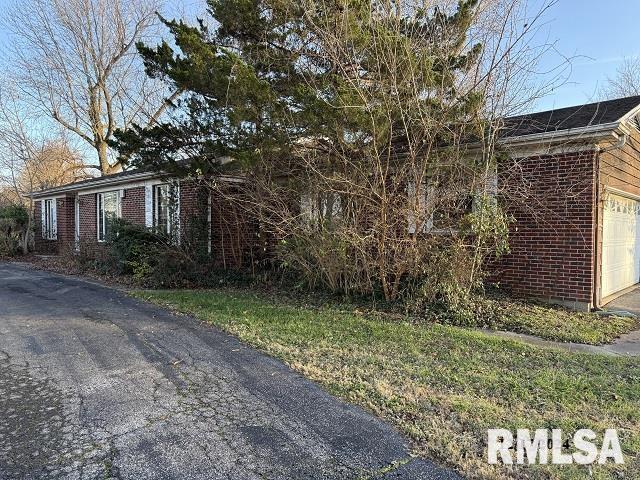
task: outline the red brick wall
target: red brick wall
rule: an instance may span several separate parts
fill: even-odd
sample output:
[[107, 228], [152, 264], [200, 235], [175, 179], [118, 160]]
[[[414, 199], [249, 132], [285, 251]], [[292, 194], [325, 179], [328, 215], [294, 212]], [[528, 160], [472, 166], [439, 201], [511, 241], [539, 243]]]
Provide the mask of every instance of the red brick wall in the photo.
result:
[[56, 199], [57, 227], [57, 240], [47, 240], [42, 237], [42, 218], [41, 214], [42, 208], [42, 200], [36, 200], [34, 208], [35, 237], [34, 240], [36, 253], [45, 254], [58, 254], [62, 253], [67, 249], [72, 248], [75, 240], [75, 228], [74, 197], [72, 196]]
[[97, 226], [96, 194], [88, 194], [86, 195], [79, 195], [80, 237], [81, 241], [97, 240]]
[[[257, 242], [257, 223], [248, 217], [241, 206], [222, 197], [213, 195], [212, 199], [211, 232], [212, 260], [217, 267], [230, 269], [249, 266], [260, 253], [260, 247]], [[208, 210], [208, 190], [205, 184], [195, 180], [188, 179], [180, 181], [180, 210], [181, 238], [183, 242], [189, 242], [206, 252], [208, 247], [207, 216]], [[36, 250], [40, 253], [61, 253], [63, 244], [71, 247], [75, 239], [75, 216], [74, 195], [63, 199], [58, 199], [57, 207], [58, 215], [58, 241], [49, 241], [42, 239], [40, 220], [40, 201], [36, 202], [35, 213], [37, 227]], [[80, 247], [83, 253], [90, 256], [102, 254], [102, 244], [97, 241], [96, 194], [79, 194], [80, 222]], [[145, 187], [133, 187], [125, 190], [121, 205], [122, 218], [139, 225], [145, 225]]]
[[571, 304], [577, 302], [591, 304], [593, 297], [595, 213], [595, 151], [545, 156], [514, 160], [500, 169], [499, 176], [507, 210], [515, 219], [510, 232], [510, 243], [511, 253], [501, 259], [495, 267], [491, 280], [500, 282], [501, 286], [518, 294]]
[[81, 253], [90, 256], [96, 254], [102, 250], [102, 246], [97, 240], [97, 217], [96, 194], [79, 195], [79, 213], [80, 219], [79, 223], [80, 237], [80, 247]]
[[145, 225], [145, 187], [133, 187], [135, 188], [125, 189], [124, 196], [122, 199], [121, 208], [122, 218], [132, 223], [143, 226]]
[[180, 220], [181, 226], [186, 226], [191, 224], [198, 220], [200, 222], [201, 218], [195, 218], [204, 215], [206, 220], [206, 209], [207, 205], [206, 194], [206, 186], [196, 180], [185, 179], [180, 181]]
[[[80, 241], [81, 249], [88, 251], [85, 253], [100, 252], [102, 249], [102, 245], [97, 239], [97, 194], [91, 193], [92, 194], [79, 195], [80, 207]], [[125, 189], [121, 205], [122, 218], [139, 225], [145, 225], [145, 191], [144, 187], [136, 187], [129, 189]]]
[[[212, 192], [211, 205], [211, 259], [216, 267], [226, 269], [234, 269], [250, 266], [257, 256], [259, 247], [257, 243], [257, 223], [248, 217], [247, 213], [242, 209], [241, 205]], [[209, 191], [205, 183], [192, 180], [182, 180], [180, 184], [180, 212], [183, 241], [199, 241], [199, 247], [206, 250], [208, 241], [206, 231], [200, 230], [206, 226]]]
[[73, 196], [57, 199], [57, 229], [58, 243], [60, 248], [72, 248], [75, 241], [75, 200]]
[[237, 268], [241, 266], [248, 267], [260, 257], [260, 247], [258, 243], [258, 225], [256, 220], [250, 218], [242, 206], [220, 195], [212, 194], [211, 210], [212, 256], [215, 264], [222, 268]]

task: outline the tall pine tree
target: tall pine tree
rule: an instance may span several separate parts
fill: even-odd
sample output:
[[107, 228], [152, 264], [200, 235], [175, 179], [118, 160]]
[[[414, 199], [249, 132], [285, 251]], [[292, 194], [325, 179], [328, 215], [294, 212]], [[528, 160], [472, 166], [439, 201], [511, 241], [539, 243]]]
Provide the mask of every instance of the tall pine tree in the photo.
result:
[[[280, 159], [295, 156], [295, 146], [315, 140], [327, 151], [349, 152], [358, 157], [427, 139], [451, 140], [450, 135], [461, 135], [460, 127], [478, 112], [483, 99], [473, 91], [457, 92], [456, 83], [481, 52], [479, 44], [469, 49], [465, 42], [478, 0], [461, 0], [456, 12], [448, 14], [438, 8], [412, 8], [403, 2], [344, 0], [329, 2], [313, 0], [208, 0], [210, 20], [192, 27], [181, 21], [163, 19], [173, 38], [173, 48], [166, 41], [155, 47], [138, 44], [149, 76], [162, 79], [186, 94], [174, 104], [169, 120], [150, 128], [137, 127], [119, 134], [116, 145], [125, 158], [131, 156], [137, 164], [166, 168], [178, 160], [188, 158], [200, 169], [215, 167], [221, 158], [234, 158], [234, 168], [243, 168], [272, 157]], [[425, 114], [434, 118], [436, 122], [425, 122]]]
[[[138, 45], [149, 75], [185, 92], [171, 110], [169, 120], [149, 128], [134, 127], [118, 135], [117, 149], [142, 166], [198, 173], [232, 172], [252, 181], [246, 207], [281, 241], [278, 258], [314, 283], [342, 291], [381, 292], [390, 300], [429, 281], [438, 286], [432, 296], [444, 291], [468, 291], [480, 277], [481, 258], [504, 234], [504, 221], [491, 217], [495, 225], [483, 226], [472, 249], [466, 248], [469, 228], [477, 230], [477, 219], [468, 217], [469, 194], [485, 182], [492, 155], [470, 160], [463, 148], [471, 140], [481, 138], [486, 129], [483, 85], [474, 78], [482, 51], [481, 46], [468, 44], [468, 32], [473, 26], [478, 0], [461, 0], [455, 10], [427, 6], [423, 3], [361, 0], [208, 0], [210, 19], [195, 26], [163, 19], [174, 40], [154, 47]], [[419, 234], [433, 229], [436, 216], [439, 229], [460, 233], [420, 240]]]

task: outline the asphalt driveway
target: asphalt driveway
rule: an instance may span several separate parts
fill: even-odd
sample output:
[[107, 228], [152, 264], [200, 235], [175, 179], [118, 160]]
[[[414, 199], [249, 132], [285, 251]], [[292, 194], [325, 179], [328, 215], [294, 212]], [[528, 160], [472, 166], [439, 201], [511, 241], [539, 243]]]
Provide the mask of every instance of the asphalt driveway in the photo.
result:
[[32, 270], [22, 265], [0, 263], [0, 478], [175, 479], [333, 479], [366, 478], [447, 479], [460, 477], [425, 460], [411, 458], [407, 442], [392, 428], [359, 408], [343, 403], [283, 365], [211, 327], [136, 300], [116, 290], [81, 280]]

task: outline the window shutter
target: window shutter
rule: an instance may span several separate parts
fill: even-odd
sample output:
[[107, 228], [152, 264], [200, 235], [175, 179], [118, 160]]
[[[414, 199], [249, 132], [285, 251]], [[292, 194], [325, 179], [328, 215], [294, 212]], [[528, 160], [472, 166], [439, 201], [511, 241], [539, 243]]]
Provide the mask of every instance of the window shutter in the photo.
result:
[[41, 228], [42, 238], [45, 239], [47, 238], [46, 211], [46, 208], [48, 208], [47, 202], [46, 200], [42, 200], [40, 201], [41, 213]]
[[52, 198], [51, 203], [51, 231], [50, 238], [54, 240], [57, 240], [57, 200]]
[[181, 235], [180, 214], [180, 181], [176, 180], [173, 184], [173, 196], [175, 200], [175, 207], [173, 210], [173, 217], [172, 222], [175, 240], [178, 245], [180, 244]]
[[145, 227], [149, 228], [153, 227], [153, 186], [147, 185], [145, 188]]

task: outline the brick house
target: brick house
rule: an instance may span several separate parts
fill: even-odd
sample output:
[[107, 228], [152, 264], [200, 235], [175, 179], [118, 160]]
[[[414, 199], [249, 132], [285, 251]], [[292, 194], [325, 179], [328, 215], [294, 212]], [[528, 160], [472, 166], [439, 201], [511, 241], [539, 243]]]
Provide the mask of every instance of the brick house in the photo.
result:
[[498, 166], [498, 178], [502, 185], [501, 192], [520, 188], [526, 204], [505, 200], [506, 206], [515, 219], [510, 236], [511, 253], [497, 264], [492, 278], [516, 293], [544, 299], [582, 310], [602, 306], [640, 281], [640, 96], [636, 96], [509, 118], [501, 141], [510, 159]]
[[[508, 118], [500, 142], [508, 156], [498, 166], [498, 184], [507, 210], [515, 219], [510, 236], [511, 253], [492, 266], [492, 280], [515, 293], [547, 300], [583, 310], [601, 306], [640, 281], [640, 101], [640, 97], [626, 98]], [[197, 216], [206, 219], [207, 247], [215, 262], [229, 269], [242, 264], [250, 257], [255, 230], [248, 218], [230, 228], [228, 218], [233, 206], [215, 198], [195, 180], [175, 180], [154, 172], [130, 171], [114, 175], [84, 181], [35, 193], [36, 248], [39, 253], [59, 253], [64, 249], [99, 249], [108, 233], [109, 219], [118, 216], [141, 225], [180, 232]], [[509, 190], [518, 193], [519, 202], [510, 200]]]
[[99, 255], [108, 237], [112, 219], [117, 217], [138, 225], [156, 229], [178, 239], [191, 229], [200, 229], [200, 239], [216, 264], [224, 268], [234, 268], [249, 263], [256, 245], [255, 238], [256, 232], [235, 205], [218, 198], [201, 181], [192, 179], [177, 179], [155, 172], [134, 170], [103, 177], [90, 179], [37, 192], [33, 195], [35, 207], [34, 217], [36, 221], [35, 251], [42, 254], [57, 254], [80, 252], [90, 255]]

